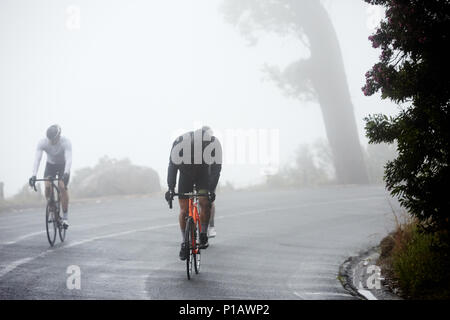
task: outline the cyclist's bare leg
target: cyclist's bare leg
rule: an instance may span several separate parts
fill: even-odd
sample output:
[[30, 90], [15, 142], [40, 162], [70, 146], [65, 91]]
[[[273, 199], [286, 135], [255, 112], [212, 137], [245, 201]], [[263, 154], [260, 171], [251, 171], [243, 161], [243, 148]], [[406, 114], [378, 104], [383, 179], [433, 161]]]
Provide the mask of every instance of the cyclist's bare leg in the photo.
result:
[[212, 203], [210, 211], [210, 215], [209, 224], [210, 227], [214, 227], [214, 223], [215, 211], [215, 203]]
[[[207, 197], [199, 197], [199, 202], [201, 210], [200, 215], [200, 220], [202, 225], [208, 225], [210, 220], [210, 214], [211, 212], [210, 203]], [[204, 230], [202, 230], [202, 232], [207, 232]]]
[[68, 209], [69, 199], [68, 193], [65, 187], [65, 185], [63, 181], [59, 181], [58, 185], [59, 185], [60, 192], [61, 196], [61, 200], [62, 208], [64, 213], [67, 213]]
[[186, 218], [188, 214], [189, 208], [189, 200], [187, 199], [179, 199], [180, 212], [179, 217], [179, 223], [182, 235], [184, 241], [184, 234], [186, 226]]
[[45, 181], [45, 197], [47, 201], [49, 201], [51, 197], [52, 187], [52, 185], [50, 181]]

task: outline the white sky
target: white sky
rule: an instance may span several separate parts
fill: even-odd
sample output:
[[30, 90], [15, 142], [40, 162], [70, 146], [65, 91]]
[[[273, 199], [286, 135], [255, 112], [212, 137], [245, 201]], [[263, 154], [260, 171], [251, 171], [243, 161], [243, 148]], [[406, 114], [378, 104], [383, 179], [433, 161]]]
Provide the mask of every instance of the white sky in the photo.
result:
[[[44, 136], [46, 128], [54, 123], [61, 124], [64, 135], [73, 141], [73, 172], [82, 167], [95, 165], [100, 157], [129, 158], [133, 163], [152, 167], [158, 171], [164, 189], [171, 141], [175, 132], [192, 129], [195, 123], [206, 123], [217, 131], [232, 129], [280, 129], [280, 159], [282, 163], [289, 161], [299, 143], [310, 143], [326, 135], [317, 103], [304, 103], [284, 97], [272, 82], [266, 81], [261, 70], [264, 63], [283, 66], [299, 57], [300, 44], [294, 39], [283, 39], [273, 36], [264, 37], [256, 47], [249, 47], [235, 28], [225, 22], [218, 9], [223, 0], [95, 1], [62, 1], [2, 0], [0, 4], [0, 181], [5, 182], [5, 194], [10, 196], [26, 183], [30, 175], [37, 141]], [[364, 74], [378, 59], [379, 52], [373, 49], [367, 38], [372, 33], [367, 26], [367, 5], [361, 0], [324, 1], [339, 37], [362, 144], [366, 145], [363, 117], [374, 112], [396, 113], [396, 106], [377, 97], [364, 97], [360, 89], [364, 83]], [[221, 182], [230, 181], [238, 185], [254, 184], [262, 178], [259, 166], [228, 165], [223, 168]], [[70, 4], [80, 9], [80, 29], [68, 28], [69, 15], [67, 11]], [[40, 174], [45, 164], [43, 159]]]

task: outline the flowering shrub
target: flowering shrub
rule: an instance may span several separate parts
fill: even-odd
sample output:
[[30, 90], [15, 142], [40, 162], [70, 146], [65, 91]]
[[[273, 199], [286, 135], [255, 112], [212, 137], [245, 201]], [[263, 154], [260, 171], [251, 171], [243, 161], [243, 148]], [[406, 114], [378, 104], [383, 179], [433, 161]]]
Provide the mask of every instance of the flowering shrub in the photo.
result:
[[401, 112], [393, 118], [382, 114], [371, 115], [366, 118], [366, 133], [371, 143], [397, 142], [398, 156], [395, 160], [388, 162], [385, 168], [385, 179], [388, 190], [399, 199], [401, 204], [427, 227], [449, 230], [450, 200], [447, 193], [450, 188], [449, 152], [449, 126], [450, 122], [448, 109], [450, 101], [449, 59], [447, 49], [449, 42], [450, 18], [450, 0], [364, 0], [373, 5], [380, 5], [386, 7], [386, 14], [375, 33], [368, 38], [373, 47], [382, 51], [379, 60], [366, 74], [366, 83], [362, 90], [367, 97], [380, 91], [383, 99], [388, 98], [401, 106]]

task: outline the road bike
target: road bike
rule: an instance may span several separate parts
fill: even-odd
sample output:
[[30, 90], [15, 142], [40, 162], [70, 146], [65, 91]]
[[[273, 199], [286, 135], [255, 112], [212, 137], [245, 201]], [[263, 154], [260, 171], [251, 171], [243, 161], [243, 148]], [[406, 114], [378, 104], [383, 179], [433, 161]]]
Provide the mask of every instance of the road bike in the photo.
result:
[[[47, 181], [51, 182], [51, 187], [50, 198], [47, 202], [45, 222], [47, 235], [47, 238], [51, 246], [54, 246], [56, 239], [56, 235], [58, 231], [61, 242], [64, 242], [66, 235], [67, 229], [63, 226], [63, 222], [60, 214], [61, 210], [61, 202], [60, 191], [59, 187], [55, 183], [55, 181], [62, 181], [62, 180], [50, 177], [51, 178], [39, 179], [33, 180], [36, 182], [43, 181]], [[37, 190], [35, 184], [33, 187], [36, 192]]]
[[[187, 277], [189, 281], [194, 270], [197, 275], [200, 271], [201, 259], [200, 237], [201, 229], [201, 224], [199, 214], [199, 197], [206, 197], [209, 195], [206, 193], [199, 193], [194, 184], [193, 192], [187, 193], [175, 193], [174, 196], [185, 196], [189, 197], [189, 210], [187, 218], [186, 216], [185, 239], [184, 245], [188, 252], [186, 262]], [[170, 199], [169, 204], [170, 209], [172, 209], [172, 201]]]

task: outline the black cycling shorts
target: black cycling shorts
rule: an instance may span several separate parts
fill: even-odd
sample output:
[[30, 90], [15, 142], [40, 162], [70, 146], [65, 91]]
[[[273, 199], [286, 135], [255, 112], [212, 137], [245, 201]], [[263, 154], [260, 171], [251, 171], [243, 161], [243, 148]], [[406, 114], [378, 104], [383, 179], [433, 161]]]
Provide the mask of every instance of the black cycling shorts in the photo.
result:
[[46, 164], [44, 175], [45, 178], [51, 177], [54, 178], [59, 177], [57, 178], [62, 179], [64, 173], [65, 167], [65, 163], [59, 164], [52, 164], [48, 162]]
[[[202, 193], [208, 191], [209, 185], [209, 177], [207, 173], [192, 174], [180, 172], [178, 183], [178, 193], [186, 193], [193, 192], [193, 187], [195, 183], [197, 191]], [[180, 199], [187, 199], [187, 196], [179, 196]]]

